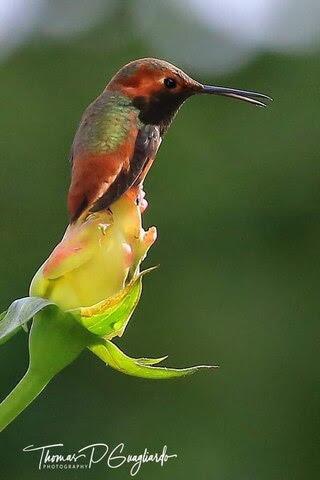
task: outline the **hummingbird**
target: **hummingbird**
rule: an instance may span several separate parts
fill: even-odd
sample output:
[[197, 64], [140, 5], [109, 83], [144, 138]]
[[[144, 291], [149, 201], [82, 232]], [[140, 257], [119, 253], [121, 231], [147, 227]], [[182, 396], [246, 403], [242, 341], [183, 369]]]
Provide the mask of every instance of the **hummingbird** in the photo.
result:
[[203, 84], [193, 79], [180, 69], [166, 61], [153, 58], [143, 58], [129, 63], [121, 68], [114, 76], [100, 95], [85, 110], [73, 141], [70, 154], [71, 170], [71, 183], [68, 195], [68, 208], [71, 224], [85, 215], [107, 209], [124, 194], [141, 189], [144, 179], [154, 160], [162, 140], [182, 104], [190, 97], [201, 94], [221, 95], [245, 101], [260, 107], [268, 106], [261, 100], [272, 100], [269, 96], [256, 92]]

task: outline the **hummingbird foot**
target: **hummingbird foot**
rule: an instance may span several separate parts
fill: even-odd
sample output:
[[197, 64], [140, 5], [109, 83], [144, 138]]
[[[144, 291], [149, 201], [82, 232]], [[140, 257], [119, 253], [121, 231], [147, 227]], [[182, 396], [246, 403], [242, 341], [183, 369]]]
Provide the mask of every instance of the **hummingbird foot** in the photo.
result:
[[145, 193], [142, 186], [140, 184], [139, 186], [135, 186], [126, 192], [126, 194], [130, 199], [134, 201], [139, 208], [141, 213], [142, 213], [146, 210], [148, 206], [148, 202], [145, 198]]
[[141, 214], [142, 213], [146, 210], [148, 206], [148, 202], [145, 197], [145, 193], [142, 187], [142, 185], [139, 189], [138, 195], [136, 199], [136, 202], [140, 209]]

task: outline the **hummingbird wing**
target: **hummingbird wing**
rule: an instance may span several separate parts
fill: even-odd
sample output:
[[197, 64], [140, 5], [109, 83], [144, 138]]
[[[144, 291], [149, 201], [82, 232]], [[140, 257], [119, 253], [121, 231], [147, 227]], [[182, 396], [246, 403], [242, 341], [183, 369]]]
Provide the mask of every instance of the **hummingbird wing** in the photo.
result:
[[122, 151], [94, 155], [89, 152], [85, 155], [76, 155], [73, 147], [70, 157], [70, 162], [73, 168], [71, 185], [68, 198], [69, 210], [71, 222], [75, 222], [84, 211], [96, 212], [107, 209], [127, 191], [133, 186], [138, 184], [142, 181], [156, 154], [161, 142], [161, 137], [159, 127], [152, 125], [145, 125], [134, 130], [134, 137], [127, 141], [129, 146], [134, 141], [134, 146], [127, 149], [124, 143]]
[[132, 157], [129, 164], [129, 169], [122, 169], [104, 193], [93, 205], [90, 209], [91, 212], [97, 212], [106, 209], [122, 196], [127, 191], [133, 186], [141, 181], [142, 181], [143, 174], [149, 163], [153, 161], [161, 142], [160, 132], [158, 127], [153, 125], [146, 125], [138, 130]]

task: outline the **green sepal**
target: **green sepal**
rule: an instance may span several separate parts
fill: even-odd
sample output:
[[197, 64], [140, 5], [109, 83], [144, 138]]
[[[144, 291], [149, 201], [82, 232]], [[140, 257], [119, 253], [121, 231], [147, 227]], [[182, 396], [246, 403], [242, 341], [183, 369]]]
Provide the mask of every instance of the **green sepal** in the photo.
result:
[[95, 305], [88, 307], [83, 307], [79, 309], [70, 310], [79, 320], [82, 325], [93, 334], [105, 337], [110, 339], [117, 335], [121, 337], [140, 299], [142, 288], [142, 277], [147, 273], [157, 268], [153, 267], [142, 272], [133, 278], [127, 286], [119, 292], [105, 300], [102, 301]]
[[53, 304], [52, 302], [46, 299], [37, 297], [24, 297], [16, 300], [10, 305], [7, 311], [3, 312], [0, 316], [0, 344], [4, 343], [22, 328], [26, 328], [26, 323], [36, 315], [40, 311], [46, 307]]
[[215, 368], [217, 367], [205, 365], [179, 369], [163, 367], [156, 367], [152, 366], [167, 357], [163, 357], [156, 359], [141, 358], [139, 359], [131, 358], [121, 351], [115, 344], [108, 340], [104, 339], [100, 339], [100, 341], [89, 346], [89, 349], [109, 366], [125, 374], [136, 377], [152, 379], [167, 379], [181, 377], [192, 374], [202, 369]]
[[154, 365], [160, 363], [166, 359], [168, 358], [167, 354], [166, 356], [155, 358], [150, 358], [142, 357], [134, 360], [139, 364], [142, 365]]

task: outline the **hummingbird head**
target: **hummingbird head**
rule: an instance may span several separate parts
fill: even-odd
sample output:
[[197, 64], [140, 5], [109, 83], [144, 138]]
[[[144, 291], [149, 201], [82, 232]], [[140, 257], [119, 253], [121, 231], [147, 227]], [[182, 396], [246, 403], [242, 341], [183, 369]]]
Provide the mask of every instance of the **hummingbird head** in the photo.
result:
[[243, 90], [208, 85], [204, 85], [193, 79], [180, 69], [169, 63], [163, 60], [151, 58], [145, 58], [131, 62], [120, 69], [107, 86], [107, 90], [117, 92], [132, 99], [132, 104], [140, 111], [139, 118], [143, 123], [148, 124], [159, 125], [163, 134], [170, 125], [175, 115], [185, 100], [194, 95], [199, 94], [210, 94], [227, 96], [248, 102], [264, 108], [266, 104], [256, 99], [265, 99], [272, 100], [269, 96], [259, 93]]

